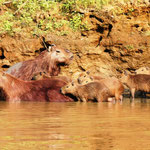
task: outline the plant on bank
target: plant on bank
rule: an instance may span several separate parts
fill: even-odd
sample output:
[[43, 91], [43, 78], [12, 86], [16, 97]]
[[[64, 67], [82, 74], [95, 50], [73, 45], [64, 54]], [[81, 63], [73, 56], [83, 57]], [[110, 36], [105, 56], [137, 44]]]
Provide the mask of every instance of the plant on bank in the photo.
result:
[[[1, 0], [0, 3], [0, 9], [5, 11], [1, 14], [0, 19], [0, 35], [5, 34], [13, 35], [16, 33], [22, 34], [20, 33], [24, 32], [22, 33], [28, 32], [32, 33], [34, 35], [38, 35], [43, 34], [50, 31], [53, 32], [57, 33], [60, 35], [67, 35], [70, 30], [68, 32], [68, 28], [72, 29], [73, 33], [74, 31], [89, 30], [88, 22], [83, 22], [84, 14], [82, 11], [87, 11], [91, 8], [101, 10], [103, 6], [107, 5], [109, 4], [114, 5], [118, 2], [119, 3], [121, 2], [120, 0], [113, 1], [109, 0], [13, 0], [9, 1], [12, 4], [8, 7], [8, 6], [4, 4], [9, 0]], [[128, 0], [122, 0], [122, 1], [123, 2], [130, 1]], [[131, 7], [131, 11], [133, 11], [132, 9]]]

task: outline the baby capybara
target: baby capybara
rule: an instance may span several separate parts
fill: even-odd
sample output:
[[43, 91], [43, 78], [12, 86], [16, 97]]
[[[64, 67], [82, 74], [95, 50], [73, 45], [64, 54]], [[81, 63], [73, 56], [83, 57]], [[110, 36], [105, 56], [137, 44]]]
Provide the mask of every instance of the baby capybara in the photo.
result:
[[110, 95], [108, 96], [113, 97], [115, 97], [116, 100], [121, 100], [122, 102], [122, 94], [124, 91], [124, 87], [123, 85], [117, 78], [113, 77], [102, 78], [100, 75], [99, 79], [96, 75], [96, 77], [94, 76], [90, 76], [87, 74], [88, 75], [80, 76], [79, 75], [78, 82], [83, 85], [94, 81], [99, 82], [105, 85], [109, 90]]
[[109, 90], [103, 83], [97, 82], [91, 82], [87, 84], [83, 85], [81, 85], [76, 83], [70, 82], [72, 83], [69, 83], [63, 87], [61, 88], [61, 92], [64, 94], [71, 94], [73, 95], [80, 101], [86, 102], [90, 100], [97, 100], [99, 102], [107, 101], [109, 96]]

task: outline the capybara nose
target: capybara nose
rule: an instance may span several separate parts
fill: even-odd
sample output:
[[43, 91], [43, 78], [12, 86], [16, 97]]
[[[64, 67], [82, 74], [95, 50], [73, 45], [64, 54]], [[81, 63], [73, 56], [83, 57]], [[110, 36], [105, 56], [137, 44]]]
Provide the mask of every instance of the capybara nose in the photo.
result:
[[60, 88], [60, 93], [64, 94], [63, 93], [62, 88], [61, 90]]

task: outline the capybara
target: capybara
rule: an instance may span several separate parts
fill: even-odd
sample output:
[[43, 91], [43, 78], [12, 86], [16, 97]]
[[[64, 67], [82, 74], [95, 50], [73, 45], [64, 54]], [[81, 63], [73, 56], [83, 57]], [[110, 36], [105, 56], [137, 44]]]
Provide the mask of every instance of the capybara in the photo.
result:
[[78, 73], [78, 78], [77, 79], [78, 83], [83, 85], [93, 81], [99, 80], [98, 81], [105, 78], [101, 76], [91, 76], [89, 72], [83, 72], [79, 74]]
[[117, 78], [113, 77], [102, 78], [101, 75], [98, 79], [98, 76], [93, 76], [85, 75], [83, 76], [79, 76], [78, 81], [79, 83], [84, 85], [85, 84], [95, 81], [97, 81], [104, 84], [108, 87], [110, 95], [110, 97], [115, 97], [116, 100], [121, 100], [122, 102], [122, 94], [124, 90], [124, 86], [123, 85]]
[[150, 75], [150, 68], [148, 67], [142, 67], [138, 69], [134, 72], [137, 74], [146, 74]]
[[71, 82], [69, 83], [63, 87], [61, 88], [61, 92], [64, 94], [71, 94], [75, 96], [78, 100], [79, 101], [87, 102], [87, 101], [91, 100], [95, 101], [96, 100], [99, 102], [107, 101], [109, 96], [109, 90], [103, 83], [97, 82], [91, 82], [87, 84], [83, 85], [78, 84], [73, 82]]
[[73, 54], [68, 50], [64, 50], [66, 49], [59, 48], [55, 46], [49, 46], [48, 50], [43, 51], [40, 55], [31, 60], [27, 60], [27, 61], [20, 62], [14, 65], [7, 70], [6, 73], [8, 73], [14, 76], [23, 80], [31, 80], [34, 75], [40, 72], [44, 72], [48, 75], [55, 76], [57, 76], [60, 71], [60, 65], [63, 64], [68, 64], [73, 57]]
[[140, 91], [146, 92], [150, 92], [150, 75], [142, 74], [134, 74], [136, 75], [129, 74], [126, 72], [122, 75], [121, 80], [122, 84], [123, 83], [130, 89], [133, 100], [135, 97], [135, 92], [139, 90]]
[[62, 87], [66, 85], [66, 82], [63, 81], [58, 79], [52, 79], [50, 78], [41, 80], [31, 81], [25, 81], [17, 78], [9, 74], [2, 72], [0, 72], [0, 88], [2, 88], [6, 96], [5, 99], [7, 101], [23, 101], [21, 100], [30, 101], [58, 101], [56, 102], [62, 101], [66, 102], [68, 101], [72, 101], [74, 100], [60, 93], [61, 86]]

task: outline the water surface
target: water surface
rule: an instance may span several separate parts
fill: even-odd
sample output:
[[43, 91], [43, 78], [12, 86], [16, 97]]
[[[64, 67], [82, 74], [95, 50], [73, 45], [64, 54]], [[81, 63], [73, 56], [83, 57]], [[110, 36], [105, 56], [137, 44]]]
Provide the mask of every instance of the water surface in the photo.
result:
[[129, 99], [124, 99], [123, 104], [117, 103], [116, 104], [110, 103], [82, 103], [78, 102], [70, 103], [60, 103], [28, 102], [14, 103], [0, 102], [0, 150], [28, 150], [26, 149], [35, 150], [150, 150], [150, 100], [144, 100], [136, 99], [134, 103], [130, 103]]

